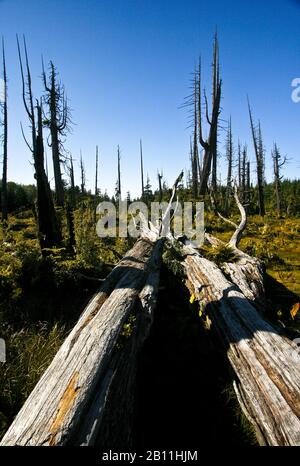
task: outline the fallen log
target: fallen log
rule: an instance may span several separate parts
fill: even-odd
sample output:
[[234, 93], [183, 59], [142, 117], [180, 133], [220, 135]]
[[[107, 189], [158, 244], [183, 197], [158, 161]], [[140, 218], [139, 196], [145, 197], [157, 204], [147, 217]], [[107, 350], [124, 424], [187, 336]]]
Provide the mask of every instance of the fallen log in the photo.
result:
[[[155, 243], [142, 237], [112, 271], [84, 311], [79, 320], [63, 344], [50, 365], [28, 398], [2, 440], [1, 445], [96, 445], [130, 444], [131, 429], [129, 416], [132, 412], [132, 400], [134, 389], [136, 358], [139, 349], [150, 328], [158, 289], [161, 252], [162, 244], [160, 240]], [[130, 316], [134, 318], [128, 323], [131, 335], [122, 338], [123, 326]]]
[[215, 264], [201, 256], [192, 246], [182, 246], [183, 263], [187, 277], [186, 284], [190, 291], [197, 299], [201, 308], [209, 317], [211, 322], [227, 352], [227, 356], [236, 378], [234, 386], [241, 406], [246, 416], [254, 426], [259, 443], [263, 445], [300, 445], [300, 357], [295, 343], [282, 336], [257, 310], [253, 302], [245, 297], [238, 285], [229, 281]]

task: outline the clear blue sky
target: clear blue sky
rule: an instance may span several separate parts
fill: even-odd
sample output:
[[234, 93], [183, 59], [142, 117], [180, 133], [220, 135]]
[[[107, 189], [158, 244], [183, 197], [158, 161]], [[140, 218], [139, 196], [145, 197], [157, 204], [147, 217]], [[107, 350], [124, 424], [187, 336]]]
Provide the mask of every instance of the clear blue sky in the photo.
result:
[[[22, 139], [20, 131], [20, 120], [27, 131], [27, 121], [21, 98], [21, 82], [18, 64], [15, 34], [26, 34], [35, 96], [41, 93], [41, 53], [46, 61], [53, 60], [66, 87], [72, 108], [75, 125], [65, 144], [76, 160], [77, 178], [79, 183], [79, 150], [83, 152], [89, 187], [94, 185], [94, 156], [96, 143], [100, 149], [100, 186], [112, 193], [115, 185], [117, 143], [121, 148], [122, 178], [123, 192], [130, 190], [133, 195], [140, 193], [139, 168], [139, 139], [143, 138], [145, 167], [155, 188], [157, 169], [162, 169], [170, 184], [182, 168], [188, 168], [189, 136], [186, 111], [178, 108], [189, 91], [190, 74], [200, 53], [204, 69], [204, 82], [208, 90], [210, 83], [212, 41], [216, 26], [219, 34], [221, 67], [223, 83], [222, 118], [226, 121], [231, 114], [235, 141], [249, 142], [251, 160], [253, 156], [246, 105], [246, 93], [250, 96], [255, 118], [261, 120], [267, 154], [267, 178], [271, 176], [270, 150], [275, 139], [282, 152], [292, 158], [285, 170], [285, 175], [291, 178], [299, 177], [300, 159], [300, 103], [296, 104], [291, 99], [291, 81], [300, 75], [300, 2], [296, 0], [239, 1], [161, 0], [0, 0], [0, 32], [5, 38], [9, 84], [9, 180], [26, 183], [33, 182], [33, 169], [30, 163], [31, 156]], [[224, 154], [223, 131], [219, 151]], [[220, 167], [225, 175], [224, 156], [220, 162]], [[50, 164], [50, 148], [47, 156]]]

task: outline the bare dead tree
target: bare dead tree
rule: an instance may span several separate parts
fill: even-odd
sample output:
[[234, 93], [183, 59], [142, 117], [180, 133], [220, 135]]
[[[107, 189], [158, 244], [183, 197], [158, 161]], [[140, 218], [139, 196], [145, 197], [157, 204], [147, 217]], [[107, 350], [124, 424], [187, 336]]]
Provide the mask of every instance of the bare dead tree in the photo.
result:
[[237, 224], [228, 218], [224, 216], [219, 212], [214, 195], [214, 192], [211, 188], [210, 193], [210, 197], [212, 205], [217, 215], [226, 223], [234, 227], [235, 230], [231, 238], [228, 243], [229, 246], [233, 248], [238, 248], [239, 243], [241, 239], [243, 233], [247, 225], [247, 216], [246, 211], [238, 196], [238, 190], [235, 182], [233, 192], [234, 199], [239, 210], [241, 217], [240, 222], [241, 223]]
[[63, 206], [64, 202], [64, 187], [61, 170], [61, 163], [65, 162], [63, 143], [69, 129], [70, 119], [70, 111], [67, 102], [64, 86], [57, 80], [58, 73], [52, 61], [50, 61], [50, 71], [48, 81], [46, 75], [43, 64], [42, 78], [45, 90], [44, 101], [48, 109], [47, 114], [44, 119], [44, 124], [50, 129], [51, 141], [50, 145], [52, 150], [53, 167], [54, 171], [55, 186], [56, 202], [58, 206]]
[[208, 181], [211, 171], [212, 164], [213, 164], [212, 185], [215, 189], [217, 182], [216, 168], [217, 166], [217, 142], [218, 120], [220, 112], [221, 90], [222, 82], [220, 78], [219, 65], [219, 48], [217, 35], [215, 35], [213, 57], [213, 74], [212, 97], [212, 104], [211, 115], [209, 115], [208, 103], [206, 95], [204, 92], [205, 104], [205, 113], [207, 122], [209, 126], [209, 134], [207, 140], [203, 140], [202, 109], [201, 96], [202, 92], [201, 85], [201, 64], [199, 61], [198, 80], [198, 136], [200, 144], [204, 150], [202, 171], [199, 186], [199, 194], [203, 195], [207, 192]]
[[251, 198], [251, 193], [250, 176], [250, 161], [247, 161], [246, 176], [246, 201], [247, 205], [249, 205]]
[[[217, 77], [219, 65], [219, 47], [218, 42], [217, 33], [215, 34], [214, 43], [213, 62], [212, 67], [213, 71], [212, 78], [213, 85], [212, 102], [212, 109], [217, 96]], [[213, 190], [216, 190], [217, 186], [217, 146], [218, 128], [217, 128], [213, 140], [212, 151], [213, 149], [212, 164], [212, 176], [211, 181]]]
[[74, 223], [74, 210], [76, 206], [75, 183], [74, 169], [73, 158], [71, 152], [68, 158], [67, 170], [69, 177], [69, 181], [70, 185], [69, 194], [65, 198], [66, 214], [68, 234], [68, 244], [69, 250], [73, 252], [76, 244], [75, 232]]
[[7, 196], [7, 174], [8, 152], [8, 122], [7, 99], [7, 83], [6, 64], [5, 55], [4, 40], [2, 36], [2, 50], [3, 72], [3, 89], [2, 102], [1, 106], [3, 111], [3, 120], [1, 123], [3, 126], [2, 145], [3, 143], [3, 160], [2, 177], [1, 196], [2, 218], [3, 222], [6, 222], [8, 217]]
[[157, 174], [158, 176], [159, 192], [159, 202], [161, 202], [163, 197], [163, 192], [162, 183], [163, 173], [158, 172]]
[[249, 100], [248, 98], [248, 107], [251, 129], [253, 142], [256, 159], [257, 176], [258, 192], [258, 200], [259, 212], [261, 216], [265, 215], [264, 190], [264, 151], [262, 137], [261, 127], [260, 122], [257, 130], [254, 125], [253, 118]]
[[[37, 212], [39, 239], [40, 245], [42, 249], [47, 248], [51, 248], [61, 242], [61, 233], [55, 210], [51, 191], [46, 174], [44, 164], [43, 124], [42, 113], [42, 102], [36, 101], [36, 106], [34, 107], [33, 101], [32, 84], [25, 38], [23, 35], [23, 42], [25, 58], [26, 74], [26, 80], [24, 73], [19, 41], [17, 35], [17, 43], [22, 82], [22, 94], [24, 106], [29, 119], [32, 139], [32, 143], [30, 145], [25, 137], [23, 130], [22, 131], [25, 141], [33, 156], [35, 172], [35, 176], [37, 184]], [[35, 115], [35, 108], [37, 112], [37, 118]]]
[[231, 116], [228, 125], [227, 137], [226, 146], [227, 170], [226, 196], [225, 201], [225, 211], [227, 215], [229, 213], [228, 212], [230, 204], [230, 197], [232, 189], [232, 179], [233, 157], [233, 146], [232, 127]]
[[241, 170], [242, 164], [242, 153], [240, 141], [238, 141], [238, 185], [240, 189], [242, 182]]
[[84, 194], [85, 194], [86, 188], [86, 177], [84, 164], [81, 150], [80, 153], [80, 164], [81, 182], [81, 193]]
[[142, 195], [142, 200], [144, 197], [144, 178], [143, 161], [143, 152], [142, 145], [142, 141], [140, 138], [140, 161], [141, 177]]
[[198, 183], [199, 179], [198, 174], [199, 161], [198, 150], [198, 142], [197, 131], [198, 133], [197, 121], [198, 117], [197, 116], [197, 73], [195, 69], [194, 78], [194, 94], [193, 98], [194, 102], [194, 106], [193, 127], [193, 134], [192, 157], [191, 162], [192, 184], [192, 189], [194, 198], [198, 197]]
[[121, 199], [121, 177], [120, 160], [120, 148], [118, 144], [117, 151], [117, 181], [116, 192], [118, 199]]
[[282, 178], [281, 173], [281, 169], [285, 164], [287, 160], [285, 156], [283, 160], [278, 147], [276, 143], [275, 142], [272, 152], [273, 165], [274, 179], [274, 183], [276, 199], [276, 203], [277, 213], [280, 218], [282, 214], [282, 199], [281, 182]]
[[241, 174], [241, 202], [244, 203], [246, 202], [246, 179], [247, 173], [246, 175], [247, 165], [247, 147], [245, 144], [242, 151], [242, 155]]
[[71, 153], [70, 155], [70, 162], [68, 170], [69, 170], [69, 174], [70, 184], [71, 192], [75, 193], [75, 179], [74, 170], [73, 157]]
[[95, 196], [97, 197], [99, 193], [98, 186], [98, 144], [96, 147], [96, 159], [95, 176]]

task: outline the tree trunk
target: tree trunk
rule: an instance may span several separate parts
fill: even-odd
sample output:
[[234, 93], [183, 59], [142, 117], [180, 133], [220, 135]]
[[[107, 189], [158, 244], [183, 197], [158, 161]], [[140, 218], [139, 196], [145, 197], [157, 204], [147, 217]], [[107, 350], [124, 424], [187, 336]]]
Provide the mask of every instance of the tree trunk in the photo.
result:
[[231, 118], [230, 117], [228, 128], [226, 146], [226, 154], [228, 166], [227, 167], [227, 180], [226, 187], [225, 208], [225, 212], [227, 216], [228, 214], [230, 202], [230, 196], [232, 188], [232, 173], [233, 151], [232, 130]]
[[211, 116], [209, 116], [207, 99], [205, 95], [205, 99], [206, 119], [209, 126], [209, 132], [208, 139], [204, 142], [202, 131], [201, 100], [201, 71], [199, 63], [198, 82], [198, 129], [199, 144], [203, 147], [204, 151], [203, 161], [199, 186], [199, 193], [202, 197], [206, 193], [208, 186], [208, 181], [211, 171], [213, 162], [213, 167], [212, 186], [215, 190], [217, 183], [217, 177], [216, 173], [217, 163], [217, 143], [218, 121], [220, 112], [221, 90], [222, 83], [219, 74], [219, 50], [217, 36], [216, 34], [214, 43], [213, 62], [212, 108], [211, 112]]
[[95, 195], [97, 198], [98, 194], [98, 146], [96, 146], [96, 160], [95, 177]]
[[264, 191], [264, 159], [262, 137], [260, 123], [259, 125], [258, 134], [254, 126], [252, 114], [249, 101], [248, 99], [248, 106], [250, 122], [251, 129], [253, 142], [256, 158], [257, 174], [258, 194], [258, 198], [259, 214], [263, 217], [265, 214]]
[[42, 125], [42, 111], [41, 106], [37, 105], [38, 119], [38, 131], [36, 139], [35, 152], [35, 160], [34, 164], [35, 168], [35, 173], [37, 184], [37, 199], [39, 234], [39, 240], [42, 249], [47, 248], [51, 248], [61, 242], [61, 235], [50, 188], [44, 166], [44, 151]]
[[2, 38], [3, 69], [3, 87], [4, 85], [3, 94], [3, 169], [2, 176], [1, 197], [2, 217], [2, 221], [6, 222], [8, 217], [7, 194], [7, 169], [8, 149], [7, 144], [8, 146], [8, 126], [7, 103], [7, 83], [6, 66], [5, 57], [4, 42]]
[[[136, 360], [137, 352], [148, 332], [152, 322], [152, 313], [155, 306], [158, 287], [162, 241], [154, 242], [141, 238], [113, 270], [104, 282], [99, 291], [90, 302], [44, 374], [36, 386], [2, 440], [1, 445], [112, 445], [117, 446], [130, 444], [131, 430], [132, 400], [134, 391]], [[127, 321], [130, 332], [124, 335], [124, 325]]]
[[142, 144], [142, 140], [140, 140], [140, 163], [141, 175], [141, 179], [142, 197], [142, 201], [144, 198], [144, 177], [143, 160], [143, 155]]
[[61, 151], [61, 143], [60, 138], [66, 128], [68, 119], [68, 113], [67, 104], [64, 95], [64, 90], [61, 84], [58, 84], [56, 78], [56, 71], [53, 63], [50, 62], [51, 69], [50, 76], [50, 85], [48, 86], [45, 72], [43, 66], [43, 80], [46, 93], [46, 102], [49, 107], [50, 120], [47, 126], [49, 126], [51, 137], [51, 142], [53, 166], [55, 185], [56, 204], [59, 206], [64, 206], [64, 188], [61, 170], [61, 160], [62, 156]]

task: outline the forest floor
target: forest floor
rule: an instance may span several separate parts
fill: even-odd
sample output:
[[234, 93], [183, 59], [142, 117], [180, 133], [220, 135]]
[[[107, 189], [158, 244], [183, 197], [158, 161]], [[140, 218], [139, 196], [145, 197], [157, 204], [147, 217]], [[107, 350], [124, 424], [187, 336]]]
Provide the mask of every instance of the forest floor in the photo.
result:
[[[4, 237], [0, 228], [0, 337], [5, 339], [7, 347], [7, 363], [0, 363], [0, 439], [4, 433], [55, 354], [65, 337], [76, 321], [87, 302], [99, 286], [97, 278], [104, 278], [129, 246], [124, 240], [100, 242], [94, 231], [94, 217], [80, 211], [75, 222], [78, 248], [76, 257], [69, 254], [65, 248], [50, 251], [47, 259], [42, 259], [36, 238], [35, 221], [31, 212], [27, 211], [11, 217]], [[165, 289], [160, 292], [155, 322], [149, 339], [142, 354], [138, 380], [137, 403], [138, 411], [154, 419], [159, 417], [157, 432], [151, 432], [138, 415], [136, 419], [137, 432], [135, 440], [140, 446], [147, 437], [156, 445], [159, 438], [169, 439], [170, 447], [180, 437], [184, 445], [193, 444], [200, 438], [207, 442], [237, 444], [254, 444], [253, 436], [236, 406], [230, 383], [218, 350], [210, 345], [196, 317], [192, 315], [183, 292], [172, 291], [164, 270], [161, 278]], [[300, 313], [292, 317], [291, 310], [300, 299], [300, 221], [296, 218], [283, 218], [250, 216], [245, 234], [240, 245], [241, 249], [261, 259], [266, 267], [266, 288], [269, 305], [268, 317], [274, 322], [292, 330], [297, 336], [300, 331]], [[207, 230], [226, 242], [230, 237], [231, 229], [209, 213], [205, 220]], [[156, 393], [156, 408], [148, 403], [151, 393]], [[191, 416], [199, 427], [195, 431]]]

